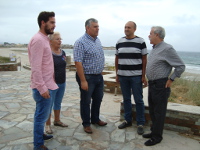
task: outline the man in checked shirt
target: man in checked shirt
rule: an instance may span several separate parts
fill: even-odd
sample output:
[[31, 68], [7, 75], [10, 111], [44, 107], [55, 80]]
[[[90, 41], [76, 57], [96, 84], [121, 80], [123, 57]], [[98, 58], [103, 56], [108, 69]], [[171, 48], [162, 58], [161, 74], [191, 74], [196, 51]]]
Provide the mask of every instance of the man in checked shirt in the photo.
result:
[[[153, 48], [149, 55], [147, 63], [146, 75], [148, 79], [149, 87], [148, 95], [149, 111], [150, 116], [152, 121], [151, 132], [152, 133], [147, 134], [143, 134], [144, 139], [145, 138], [151, 138], [143, 144], [147, 146], [151, 146], [161, 142], [163, 138], [162, 136], [163, 132], [164, 123], [166, 114], [167, 106], [168, 99], [170, 95], [170, 87], [175, 78], [181, 76], [185, 69], [185, 66], [183, 62], [177, 54], [173, 47], [170, 45], [164, 42], [165, 32], [164, 28], [163, 28], [159, 26], [155, 26], [151, 28], [151, 29], [149, 37], [150, 43], [153, 44]], [[173, 66], [175, 68], [173, 72], [172, 71]]]
[[[100, 126], [104, 126], [108, 123], [101, 121], [99, 117], [100, 111], [100, 107], [103, 96], [103, 91], [104, 83], [102, 73], [104, 66], [104, 60], [105, 62], [104, 54], [101, 43], [98, 37], [99, 28], [98, 21], [93, 18], [89, 18], [85, 23], [85, 25], [86, 33], [75, 42], [74, 47], [74, 52], [73, 50], [75, 64], [77, 71], [76, 75], [76, 79], [79, 85], [80, 93], [80, 112], [82, 120], [82, 124], [86, 133], [92, 133], [92, 128], [91, 130], [90, 124], [96, 124]], [[91, 98], [92, 100], [92, 105], [91, 102]], [[90, 106], [91, 103], [91, 108]]]

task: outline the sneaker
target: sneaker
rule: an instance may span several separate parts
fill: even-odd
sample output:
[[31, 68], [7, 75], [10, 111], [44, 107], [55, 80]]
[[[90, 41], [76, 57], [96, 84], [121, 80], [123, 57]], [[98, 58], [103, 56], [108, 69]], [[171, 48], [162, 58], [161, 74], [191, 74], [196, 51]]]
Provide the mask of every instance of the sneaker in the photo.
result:
[[122, 129], [127, 127], [132, 126], [132, 122], [128, 122], [124, 121], [121, 125], [118, 126], [119, 129]]
[[43, 138], [46, 142], [47, 141], [53, 138], [53, 136], [51, 135], [43, 134]]
[[141, 125], [139, 125], [137, 129], [137, 133], [140, 135], [142, 135], [144, 133], [143, 126]]

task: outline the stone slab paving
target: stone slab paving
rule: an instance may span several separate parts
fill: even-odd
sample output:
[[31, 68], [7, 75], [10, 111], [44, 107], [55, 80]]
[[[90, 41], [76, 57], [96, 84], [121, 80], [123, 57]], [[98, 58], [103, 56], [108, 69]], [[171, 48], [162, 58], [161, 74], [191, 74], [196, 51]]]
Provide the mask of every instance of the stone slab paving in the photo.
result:
[[[54, 150], [200, 150], [199, 137], [193, 137], [193, 138], [181, 135], [175, 132], [164, 130], [164, 139], [160, 144], [150, 147], [143, 146], [146, 140], [137, 134], [135, 125], [126, 129], [119, 130], [117, 127], [121, 122], [119, 121], [120, 115], [120, 102], [122, 98], [121, 95], [114, 96], [114, 94], [105, 93], [101, 109], [101, 119], [107, 121], [108, 125], [104, 127], [100, 127], [92, 124], [93, 134], [88, 134], [84, 132], [81, 124], [81, 120], [79, 112], [79, 91], [78, 86], [75, 80], [75, 72], [71, 72], [67, 71], [67, 86], [63, 100], [61, 118], [63, 122], [70, 126], [66, 128], [56, 127], [52, 125], [52, 128], [54, 132], [54, 139], [45, 143], [45, 145]], [[0, 72], [0, 150], [29, 150], [33, 149], [33, 135], [32, 133], [33, 129], [33, 116], [35, 108], [35, 103], [32, 97], [32, 93], [30, 87], [30, 70], [21, 70], [23, 71], [7, 72]], [[149, 127], [145, 127], [145, 131], [149, 132]]]

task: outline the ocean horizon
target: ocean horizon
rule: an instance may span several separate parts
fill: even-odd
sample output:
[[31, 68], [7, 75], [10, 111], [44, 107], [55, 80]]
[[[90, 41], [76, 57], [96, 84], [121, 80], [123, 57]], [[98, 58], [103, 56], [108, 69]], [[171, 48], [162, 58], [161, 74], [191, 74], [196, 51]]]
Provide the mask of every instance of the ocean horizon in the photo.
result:
[[[176, 51], [177, 53], [181, 58], [185, 64], [186, 66], [186, 70], [185, 72], [197, 74], [200, 74], [200, 52], [196, 52], [180, 51]], [[113, 50], [104, 50], [105, 60], [105, 65], [108, 66], [114, 66], [115, 64], [115, 50], [111, 49]], [[73, 49], [63, 49], [66, 53], [67, 56], [71, 56], [71, 61], [73, 61]], [[22, 51], [22, 54], [27, 55], [28, 55], [27, 50], [27, 48], [10, 48], [10, 49]], [[148, 54], [150, 51], [151, 50], [148, 50]]]
[[[177, 51], [177, 53], [181, 58], [185, 64], [186, 66], [186, 72], [198, 74], [200, 74], [200, 52], [191, 52], [181, 51]], [[105, 65], [108, 66], [114, 66], [115, 64], [115, 50], [104, 50], [105, 60]], [[66, 53], [67, 56], [71, 56], [71, 60], [73, 61], [73, 49], [63, 49]], [[148, 54], [150, 51], [151, 50], [148, 50]]]

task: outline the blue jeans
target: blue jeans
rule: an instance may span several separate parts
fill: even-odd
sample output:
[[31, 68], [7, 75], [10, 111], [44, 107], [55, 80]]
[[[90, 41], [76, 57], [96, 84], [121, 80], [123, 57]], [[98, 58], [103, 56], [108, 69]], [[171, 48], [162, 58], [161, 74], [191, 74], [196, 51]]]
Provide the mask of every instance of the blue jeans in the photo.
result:
[[[83, 121], [82, 124], [84, 127], [89, 126], [90, 126], [91, 123], [95, 123], [99, 121], [100, 107], [102, 101], [103, 95], [103, 90], [104, 84], [103, 77], [101, 74], [97, 75], [85, 75], [85, 77], [88, 83], [88, 91], [82, 90], [81, 87], [80, 79], [76, 73], [76, 79], [79, 85], [80, 93], [80, 112], [82, 120]], [[90, 110], [90, 103], [91, 105], [91, 113]], [[91, 122], [90, 121], [90, 115], [91, 117]], [[91, 98], [92, 100], [92, 105], [91, 102]]]
[[61, 105], [65, 90], [66, 84], [66, 82], [65, 82], [61, 84], [57, 84], [57, 85], [59, 88], [55, 90], [54, 96], [52, 101], [51, 110], [53, 106], [54, 111], [55, 110], [60, 110], [61, 109]]
[[52, 101], [52, 97], [54, 97], [55, 90], [49, 90], [50, 96], [49, 100], [42, 97], [37, 89], [32, 89], [33, 95], [33, 97], [36, 103], [36, 108], [34, 116], [34, 127], [33, 131], [34, 137], [34, 149], [36, 149], [42, 145], [44, 145], [43, 135], [44, 133], [44, 127], [45, 123], [47, 120], [50, 114]]
[[144, 109], [143, 94], [142, 80], [142, 76], [119, 76], [120, 85], [123, 96], [124, 108], [124, 117], [127, 122], [132, 122], [132, 109], [131, 94], [133, 94], [134, 99], [136, 106], [136, 117], [137, 125], [144, 125], [145, 123]]

